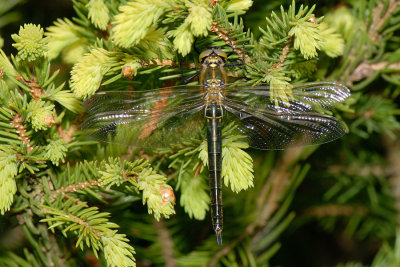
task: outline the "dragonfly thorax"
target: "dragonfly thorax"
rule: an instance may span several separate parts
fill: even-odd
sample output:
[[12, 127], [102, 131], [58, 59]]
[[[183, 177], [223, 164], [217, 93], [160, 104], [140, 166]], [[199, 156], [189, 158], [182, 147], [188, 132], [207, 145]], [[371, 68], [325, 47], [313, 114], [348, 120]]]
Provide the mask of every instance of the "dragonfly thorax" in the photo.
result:
[[218, 79], [209, 79], [211, 80], [206, 80], [203, 85], [204, 87], [204, 98], [207, 104], [215, 103], [220, 104], [222, 104], [223, 98], [224, 87], [224, 83], [222, 80]]

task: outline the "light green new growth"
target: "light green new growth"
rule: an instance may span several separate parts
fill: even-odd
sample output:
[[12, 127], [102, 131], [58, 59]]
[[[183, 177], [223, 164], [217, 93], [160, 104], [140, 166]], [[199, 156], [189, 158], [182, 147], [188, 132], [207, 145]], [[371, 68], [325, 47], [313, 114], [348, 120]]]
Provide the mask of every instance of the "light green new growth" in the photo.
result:
[[324, 20], [329, 26], [333, 28], [338, 32], [339, 32], [344, 36], [349, 36], [353, 34], [357, 29], [359, 27], [364, 27], [362, 26], [360, 21], [356, 22], [354, 17], [351, 13], [350, 9], [349, 8], [345, 6], [340, 6], [342, 7], [337, 8], [325, 15]]
[[62, 51], [64, 60], [68, 63], [74, 63], [78, 61], [84, 54], [88, 50], [86, 45], [87, 39], [80, 36], [78, 33], [84, 31], [84, 29], [74, 24], [66, 18], [64, 19], [59, 19], [54, 22], [54, 26], [47, 27], [45, 35], [49, 38], [48, 47], [48, 58], [51, 60], [57, 58]]
[[328, 24], [321, 22], [322, 18], [317, 19], [312, 12], [316, 6], [313, 6], [310, 10], [306, 7], [301, 6], [297, 14], [293, 17], [295, 6], [294, 0], [288, 12], [291, 20], [290, 24], [291, 28], [288, 34], [294, 38], [294, 48], [299, 50], [305, 59], [310, 59], [318, 56], [317, 50], [324, 51], [329, 57], [336, 57], [342, 55], [344, 47], [344, 42], [341, 36], [335, 32], [335, 29], [328, 27]]
[[54, 109], [54, 105], [50, 104], [50, 105], [45, 102], [41, 100], [36, 100], [32, 99], [29, 103], [27, 110], [28, 112], [27, 118], [31, 121], [33, 129], [34, 127], [35, 131], [37, 131], [41, 130], [45, 130], [50, 127], [54, 124], [54, 119], [53, 115]]
[[230, 186], [231, 190], [237, 193], [242, 190], [245, 190], [249, 188], [254, 186], [253, 179], [254, 179], [253, 170], [253, 161], [250, 155], [243, 150], [249, 147], [247, 143], [242, 140], [243, 136], [236, 136], [228, 136], [223, 139], [222, 158], [222, 165], [223, 167], [221, 173], [225, 186]]
[[64, 140], [60, 139], [56, 140], [50, 140], [48, 145], [45, 148], [45, 157], [46, 159], [51, 161], [54, 165], [58, 166], [61, 160], [62, 163], [66, 162], [65, 161], [66, 152], [68, 151], [67, 144]]
[[136, 266], [135, 259], [133, 255], [135, 252], [133, 247], [129, 245], [129, 241], [124, 234], [117, 234], [117, 231], [106, 231], [101, 236], [101, 241], [103, 245], [103, 249], [105, 258], [109, 267], [127, 267]]
[[[142, 191], [142, 199], [143, 204], [147, 204], [149, 214], [154, 213], [154, 217], [159, 220], [161, 215], [166, 218], [175, 213], [174, 208], [174, 197], [172, 188], [166, 183], [166, 178], [163, 176], [158, 174], [150, 168], [145, 168], [146, 164], [144, 163], [130, 162], [114, 160], [110, 158], [107, 162], [101, 162], [102, 170], [99, 172], [100, 176], [99, 181], [103, 187], [109, 189], [113, 186], [119, 186], [124, 183], [128, 182], [134, 186], [136, 190]], [[163, 190], [171, 190], [173, 199], [163, 199]]]
[[106, 74], [110, 67], [110, 62], [112, 59], [110, 56], [110, 52], [104, 49], [98, 48], [90, 51], [90, 53], [85, 54], [81, 60], [73, 66], [71, 73], [71, 77], [70, 84], [72, 90], [74, 94], [77, 98], [84, 99], [94, 94], [99, 87], [101, 83], [103, 76]]
[[45, 56], [48, 50], [47, 45], [47, 38], [43, 38], [44, 30], [38, 25], [28, 24], [24, 24], [24, 26], [21, 26], [18, 35], [14, 34], [11, 36], [15, 42], [13, 45], [18, 51], [18, 55], [20, 59], [29, 61], [31, 62]]
[[[17, 75], [17, 73], [15, 69], [7, 57], [2, 49], [0, 49], [0, 68], [6, 75], [13, 76]], [[0, 78], [2, 78], [1, 76]]]
[[155, 26], [151, 26], [146, 35], [140, 42], [137, 46], [141, 48], [145, 51], [144, 57], [151, 59], [158, 58], [161, 54], [163, 59], [171, 59], [174, 57], [174, 53], [173, 48], [170, 41], [167, 37], [166, 28], [158, 28]]
[[102, 30], [106, 30], [110, 18], [109, 15], [109, 10], [107, 6], [105, 4], [103, 0], [90, 0], [87, 6], [89, 12], [88, 15], [94, 25], [98, 28]]
[[192, 2], [187, 1], [185, 4], [188, 9], [189, 13], [184, 22], [190, 24], [190, 29], [194, 36], [207, 36], [209, 31], [211, 27], [212, 20], [211, 9], [207, 0], [195, 0]]
[[0, 212], [3, 216], [5, 212], [9, 210], [14, 199], [14, 195], [17, 189], [16, 182], [14, 178], [17, 175], [18, 171], [17, 156], [15, 152], [9, 147], [4, 145], [0, 145]]
[[289, 99], [293, 98], [292, 93], [292, 88], [293, 86], [288, 82], [290, 82], [290, 78], [286, 77], [283, 73], [276, 69], [274, 69], [265, 77], [264, 81], [268, 83], [270, 83], [269, 84], [271, 88], [270, 101], [275, 103], [277, 106], [279, 100], [283, 101], [285, 103], [289, 103]]
[[[157, 133], [153, 126], [166, 126], [159, 136], [168, 147], [162, 152], [152, 147], [128, 149], [88, 140], [85, 132], [79, 129], [83, 114], [83, 101], [99, 90], [136, 91], [176, 85], [199, 69], [198, 54], [193, 48], [204, 49], [215, 46], [227, 52], [234, 51], [226, 63], [241, 62], [242, 52], [245, 58], [245, 66], [227, 68], [228, 79], [236, 84], [255, 85], [270, 85], [270, 101], [289, 103], [292, 97], [292, 84], [316, 79], [327, 80], [348, 79], [359, 58], [371, 68], [383, 63], [392, 64], [398, 75], [396, 52], [378, 62], [350, 54], [338, 76], [329, 73], [334, 67], [324, 62], [316, 74], [319, 53], [324, 52], [331, 57], [340, 56], [344, 51], [343, 33], [353, 34], [354, 14], [347, 12], [341, 20], [316, 18], [312, 8], [301, 6], [297, 11], [293, 1], [289, 9], [281, 8], [281, 14], [272, 12], [265, 20], [264, 12], [257, 21], [265, 26], [256, 35], [244, 28], [252, 24], [239, 17], [254, 4], [252, 0], [169, 0], [165, 1], [151, 0], [110, 1], [105, 0], [73, 0], [77, 16], [72, 19], [59, 19], [48, 28], [44, 39], [41, 27], [27, 23], [14, 38], [18, 56], [7, 55], [0, 49], [0, 211], [2, 215], [12, 208], [12, 217], [16, 213], [29, 242], [24, 251], [28, 263], [20, 266], [46, 266], [79, 265], [86, 260], [78, 251], [69, 249], [62, 238], [67, 237], [83, 250], [92, 250], [96, 257], [103, 252], [98, 263], [109, 266], [135, 266], [133, 242], [140, 259], [150, 255], [149, 264], [177, 266], [264, 265], [279, 246], [271, 245], [290, 222], [286, 215], [295, 190], [306, 173], [298, 174], [304, 168], [286, 152], [264, 154], [255, 161], [259, 173], [255, 182], [252, 158], [246, 151], [249, 145], [233, 124], [223, 127], [221, 176], [226, 187], [236, 193], [254, 186], [256, 181], [260, 187], [237, 194], [225, 194], [224, 200], [227, 205], [224, 234], [225, 247], [217, 254], [215, 242], [208, 242], [209, 221], [204, 221], [205, 227], [182, 225], [181, 213], [172, 221], [155, 223], [153, 219], [168, 218], [174, 214], [175, 190], [179, 190], [181, 205], [189, 218], [204, 220], [210, 207], [209, 188], [207, 184], [208, 153], [205, 132], [195, 131], [204, 126], [204, 120], [184, 124], [183, 132], [179, 132], [187, 112], [168, 117], [173, 106], [194, 103], [192, 98], [180, 98], [184, 90], [167, 90], [153, 103], [154, 91], [139, 93], [143, 98], [133, 98], [143, 110], [143, 118], [152, 113], [150, 121], [143, 119], [124, 132], [117, 125], [115, 137], [125, 141], [141, 136], [142, 125]], [[357, 106], [354, 118], [344, 117], [353, 121], [349, 127], [353, 133], [366, 138], [373, 133], [385, 132], [393, 137], [400, 126], [395, 117], [399, 114], [394, 101], [365, 94], [352, 101]], [[75, 65], [71, 68], [70, 88], [63, 89], [64, 83], [56, 84], [69, 72], [53, 72], [55, 66], [48, 62], [59, 57], [66, 63]], [[186, 235], [186, 228], [204, 231], [195, 242]], [[141, 202], [148, 207], [134, 212], [126, 207], [141, 206]], [[176, 126], [175, 134], [169, 143], [168, 131]], [[284, 166], [286, 172], [273, 178], [269, 173], [281, 171]], [[273, 1], [264, 5], [269, 9], [278, 5]], [[385, 73], [383, 79], [398, 79]], [[102, 208], [112, 213], [114, 223]], [[249, 98], [244, 101], [251, 106], [254, 99]], [[371, 54], [384, 50], [373, 47]], [[250, 250], [246, 250], [249, 243], [255, 246]], [[124, 157], [128, 161], [121, 161], [116, 155]], [[124, 234], [115, 231], [120, 226]], [[63, 64], [63, 70], [72, 66]], [[387, 93], [397, 92], [393, 87]], [[202, 102], [200, 93], [196, 101]]]
[[[249, 187], [253, 187], [253, 181], [254, 177], [253, 172], [253, 162], [251, 157], [244, 149], [248, 148], [248, 144], [243, 141], [243, 136], [239, 135], [231, 135], [232, 128], [232, 124], [223, 129], [222, 159], [222, 166], [221, 175], [225, 185], [230, 187], [232, 191], [237, 192], [248, 189]], [[199, 157], [205, 166], [208, 166], [207, 142], [203, 141], [199, 148]]]
[[175, 30], [169, 32], [170, 35], [174, 37], [173, 44], [176, 49], [184, 56], [188, 54], [191, 50], [193, 41], [194, 41], [194, 37], [191, 31], [190, 30], [190, 24], [186, 22], [184, 22]]
[[82, 102], [77, 99], [71, 91], [67, 90], [60, 90], [52, 95], [51, 98], [52, 100], [56, 101], [72, 112], [75, 113], [82, 113], [83, 111]]
[[199, 159], [203, 162], [204, 166], [208, 166], [208, 149], [206, 140], [205, 140], [200, 144], [199, 148], [200, 152], [199, 150]]
[[205, 178], [201, 174], [194, 177], [193, 173], [185, 172], [181, 178], [181, 189], [180, 204], [184, 209], [191, 219], [192, 218], [199, 220], [204, 220], [208, 210], [209, 210], [210, 198], [208, 191], [208, 185]]
[[246, 11], [252, 6], [253, 2], [252, 0], [233, 0], [229, 1], [226, 7], [226, 11], [230, 12], [234, 12], [240, 14], [244, 13]]
[[321, 36], [319, 41], [320, 49], [325, 52], [328, 56], [333, 57], [337, 57], [343, 54], [344, 46], [344, 41], [340, 34], [336, 33], [335, 29], [331, 28], [329, 28], [328, 24], [324, 22], [323, 22], [319, 24], [320, 37]]
[[319, 44], [320, 38], [321, 38], [319, 34], [318, 25], [304, 20], [299, 20], [289, 32], [289, 36], [290, 35], [294, 36], [294, 48], [299, 49], [301, 53], [304, 57], [306, 59], [317, 57], [317, 49], [320, 49]]
[[112, 23], [115, 25], [112, 30], [112, 40], [118, 45], [125, 48], [131, 47], [139, 43], [147, 34], [153, 24], [155, 24], [163, 13], [171, 9], [172, 1], [144, 0], [139, 0], [135, 1], [129, 2], [127, 4], [119, 8], [120, 13], [115, 16]]
[[166, 178], [163, 176], [158, 174], [150, 168], [149, 169], [145, 169], [138, 175], [137, 180], [138, 189], [142, 191], [143, 204], [147, 203], [148, 211], [150, 214], [154, 213], [155, 220], [159, 220], [161, 215], [166, 218], [169, 218], [169, 216], [175, 214], [174, 205], [174, 201], [169, 201], [165, 202], [162, 197], [161, 191], [166, 188], [172, 190], [172, 189], [166, 182]]

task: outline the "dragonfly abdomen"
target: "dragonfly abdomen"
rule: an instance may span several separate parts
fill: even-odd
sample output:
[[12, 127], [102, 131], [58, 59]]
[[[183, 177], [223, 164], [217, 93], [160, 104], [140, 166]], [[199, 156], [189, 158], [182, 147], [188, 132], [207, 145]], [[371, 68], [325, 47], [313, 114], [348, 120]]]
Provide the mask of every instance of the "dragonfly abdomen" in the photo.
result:
[[223, 214], [222, 204], [221, 181], [222, 155], [222, 124], [223, 110], [221, 106], [215, 103], [213, 103], [208, 105], [205, 112], [205, 116], [207, 121], [207, 133], [208, 151], [209, 173], [209, 181], [211, 201], [211, 213], [213, 228], [216, 234], [218, 244], [222, 245]]

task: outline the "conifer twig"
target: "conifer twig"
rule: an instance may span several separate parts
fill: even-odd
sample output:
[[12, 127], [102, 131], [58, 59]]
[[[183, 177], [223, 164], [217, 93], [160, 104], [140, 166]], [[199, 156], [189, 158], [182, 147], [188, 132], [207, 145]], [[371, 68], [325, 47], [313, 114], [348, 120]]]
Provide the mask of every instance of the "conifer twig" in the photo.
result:
[[366, 78], [370, 77], [376, 73], [378, 71], [385, 69], [391, 69], [395, 70], [400, 71], [400, 63], [395, 63], [389, 64], [389, 62], [385, 61], [380, 62], [376, 63], [369, 63], [365, 60], [359, 64], [349, 76], [349, 82], [356, 82]]
[[[382, 11], [385, 6], [384, 2], [379, 2], [376, 6], [372, 11], [373, 17], [371, 24], [369, 27], [368, 34], [371, 40], [376, 41], [380, 38], [379, 31], [384, 24], [390, 17], [397, 7], [400, 6], [400, 1], [390, 0], [386, 10], [382, 16]], [[360, 62], [348, 76], [348, 85], [352, 85], [352, 83], [370, 77], [380, 70], [390, 68], [388, 69], [400, 70], [400, 64], [396, 63], [390, 64], [384, 61], [376, 63], [369, 63], [365, 60]], [[350, 72], [348, 68], [346, 72]], [[348, 65], [351, 66], [351, 64]]]
[[[241, 58], [243, 57], [243, 49], [239, 49], [234, 41], [227, 36], [229, 36], [229, 32], [225, 30], [223, 30], [220, 26], [219, 27], [217, 22], [213, 22], [211, 25], [211, 32], [213, 32], [217, 34], [219, 39], [224, 40], [226, 45], [232, 46], [233, 49], [235, 53], [236, 53], [240, 56], [238, 57]], [[245, 55], [245, 60], [247, 63], [249, 59], [248, 55]]]
[[168, 267], [173, 267], [177, 266], [176, 261], [173, 254], [174, 243], [170, 234], [167, 227], [165, 225], [163, 219], [158, 220], [160, 221], [154, 220], [153, 219], [153, 223], [157, 232], [158, 240], [159, 245], [160, 243], [161, 251], [162, 255], [165, 261], [165, 266]]
[[67, 193], [73, 192], [77, 192], [77, 190], [82, 190], [86, 188], [91, 188], [97, 186], [101, 186], [101, 184], [99, 181], [95, 180], [91, 181], [92, 182], [87, 181], [81, 182], [74, 184], [69, 185], [65, 187], [62, 187], [53, 192], [53, 193], [51, 196], [52, 199], [54, 199], [58, 196], [57, 195], [61, 194], [65, 197]]
[[[277, 168], [273, 169], [270, 175], [270, 179], [267, 182], [262, 189], [257, 202], [257, 209], [261, 211], [256, 214], [260, 214], [258, 217], [258, 221], [248, 227], [261, 227], [266, 225], [268, 221], [272, 214], [276, 211], [279, 206], [279, 202], [282, 195], [285, 190], [290, 183], [289, 180], [291, 174], [290, 167], [302, 151], [302, 148], [291, 148], [293, 149], [286, 150], [281, 159], [277, 164]], [[267, 200], [264, 199], [268, 196]]]
[[26, 135], [27, 131], [23, 124], [21, 122], [21, 118], [19, 114], [16, 114], [10, 123], [16, 130], [16, 133], [19, 135], [18, 138], [21, 142], [22, 141], [27, 147], [28, 154], [31, 150], [32, 151], [33, 148], [30, 143], [30, 138], [27, 136]]
[[72, 137], [74, 133], [74, 132], [78, 130], [78, 126], [74, 124], [72, 124], [68, 130], [63, 130], [61, 126], [62, 125], [58, 125], [57, 130], [61, 137], [65, 142], [70, 143], [72, 141]]
[[38, 86], [37, 79], [35, 76], [32, 81], [28, 82], [24, 82], [32, 89], [30, 90], [32, 97], [36, 100], [40, 99], [39, 98], [43, 93], [43, 89]]
[[342, 205], [330, 204], [328, 205], [323, 205], [306, 209], [303, 213], [305, 215], [313, 216], [319, 218], [321, 218], [331, 216], [350, 216], [356, 213], [364, 216], [368, 213], [368, 209], [367, 208], [360, 205], [356, 206], [348, 205]]
[[379, 2], [372, 12], [373, 16], [372, 22], [368, 32], [370, 36], [370, 37], [373, 41], [377, 41], [380, 37], [379, 32], [380, 29], [386, 21], [392, 14], [397, 7], [400, 6], [400, 1], [390, 0], [386, 10], [384, 14], [381, 16], [384, 6], [385, 8], [385, 3], [383, 2]]
[[383, 140], [386, 140], [385, 144], [387, 151], [388, 155], [388, 159], [390, 163], [391, 169], [391, 175], [390, 182], [393, 189], [392, 188], [393, 194], [394, 199], [395, 197], [395, 207], [397, 211], [397, 224], [399, 227], [400, 223], [400, 164], [399, 166], [400, 158], [400, 146], [398, 142], [396, 142], [389, 138], [387, 138]]
[[282, 52], [279, 58], [279, 62], [275, 63], [272, 67], [266, 74], [266, 76], [270, 74], [274, 69], [278, 69], [284, 66], [284, 64], [283, 64], [286, 59], [288, 54], [290, 51], [290, 47], [292, 44], [293, 38], [291, 38], [289, 42], [282, 48]]
[[220, 1], [218, 0], [210, 0], [210, 6], [212, 7]]

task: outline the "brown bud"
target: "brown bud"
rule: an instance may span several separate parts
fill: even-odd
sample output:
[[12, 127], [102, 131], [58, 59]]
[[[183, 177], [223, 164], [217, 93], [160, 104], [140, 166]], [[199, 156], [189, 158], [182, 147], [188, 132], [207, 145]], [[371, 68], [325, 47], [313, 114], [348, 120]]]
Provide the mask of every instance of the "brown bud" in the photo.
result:
[[164, 206], [168, 204], [169, 203], [175, 204], [175, 200], [176, 200], [173, 189], [169, 187], [163, 186], [161, 186], [160, 189], [161, 189], [160, 191], [162, 202], [162, 206]]
[[123, 65], [122, 72], [122, 73], [124, 77], [128, 77], [132, 75], [133, 73], [133, 71], [131, 67], [127, 65], [125, 65], [124, 67]]
[[46, 114], [43, 119], [45, 124], [49, 127], [50, 127], [55, 124], [55, 122], [54, 117], [50, 114]]

